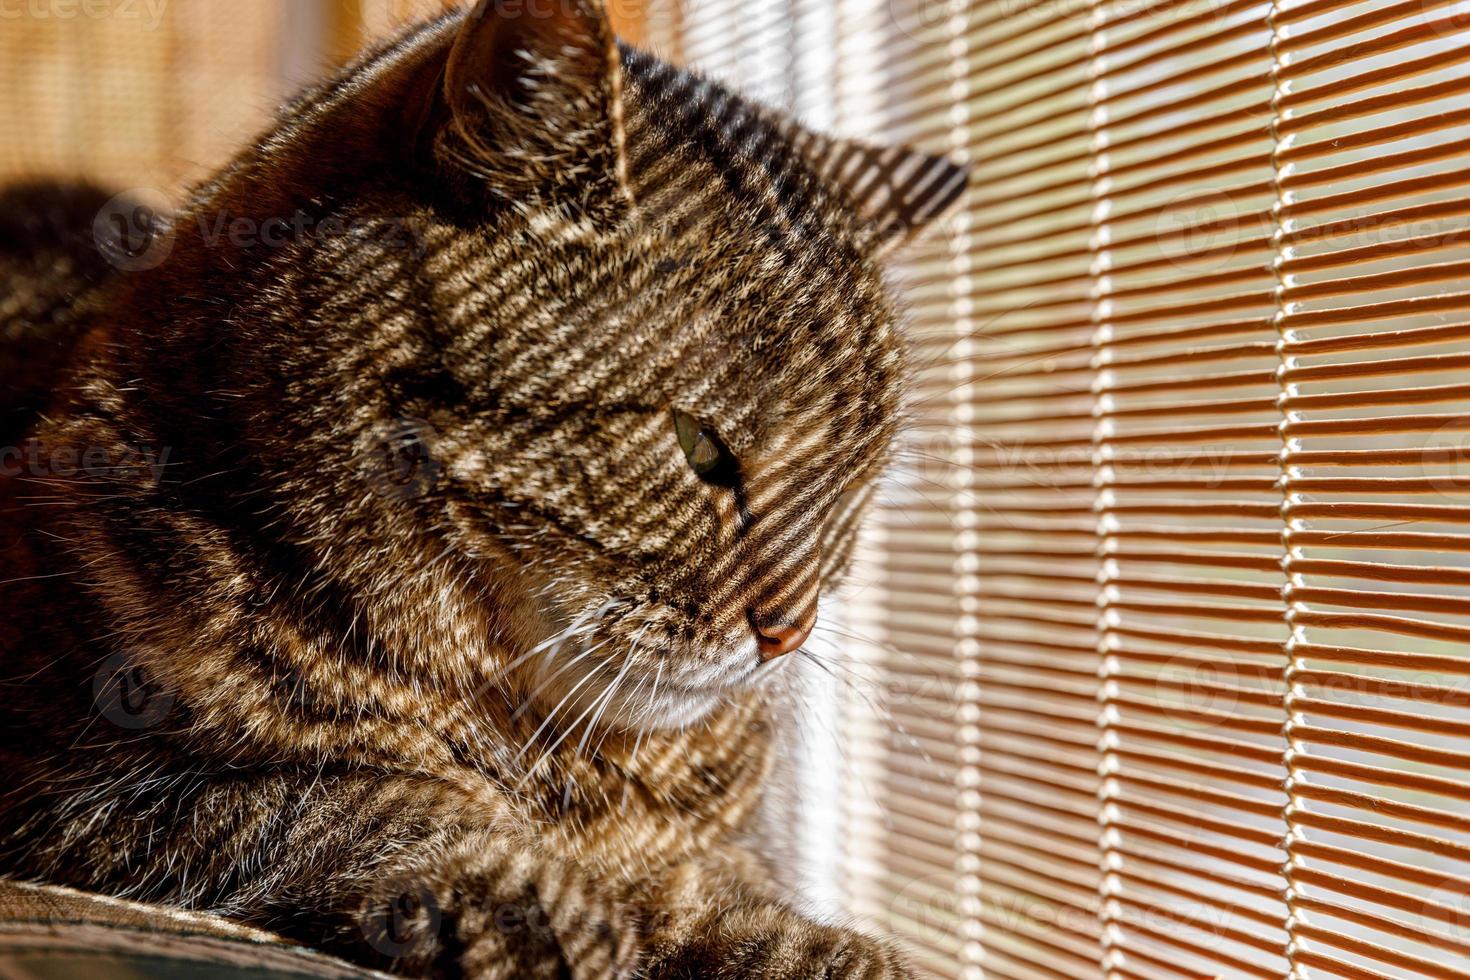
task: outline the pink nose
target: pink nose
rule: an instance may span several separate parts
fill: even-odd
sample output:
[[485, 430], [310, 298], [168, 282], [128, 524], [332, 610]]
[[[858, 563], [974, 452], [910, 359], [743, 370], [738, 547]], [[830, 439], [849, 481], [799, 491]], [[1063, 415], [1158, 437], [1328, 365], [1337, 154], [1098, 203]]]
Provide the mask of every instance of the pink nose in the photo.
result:
[[798, 650], [809, 638], [815, 625], [815, 614], [804, 617], [802, 623], [793, 623], [784, 619], [766, 618], [753, 610], [749, 616], [755, 632], [761, 661], [767, 662]]

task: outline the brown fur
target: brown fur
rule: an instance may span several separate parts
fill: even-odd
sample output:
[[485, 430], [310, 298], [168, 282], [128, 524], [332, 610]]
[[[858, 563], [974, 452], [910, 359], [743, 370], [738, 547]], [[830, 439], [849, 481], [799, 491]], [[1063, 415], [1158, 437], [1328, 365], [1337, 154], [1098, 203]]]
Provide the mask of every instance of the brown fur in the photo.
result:
[[[56, 190], [44, 211], [63, 232], [11, 240], [3, 255], [4, 297], [45, 297], [1, 308], [0, 361], [8, 375], [42, 365], [41, 382], [0, 408], [21, 452], [0, 481], [0, 650], [5, 662], [8, 788], [0, 798], [4, 873], [225, 914], [403, 974], [491, 977], [900, 977], [906, 972], [885, 944], [806, 919], [778, 896], [749, 838], [778, 745], [772, 731], [788, 660], [761, 666], [751, 627], [802, 619], [840, 574], [858, 515], [896, 429], [906, 358], [875, 258], [909, 227], [888, 206], [878, 222], [781, 121], [706, 82], [614, 45], [601, 14], [574, 2], [538, 19], [486, 5], [413, 31], [286, 109], [276, 129], [199, 190], [142, 258], [101, 242], [122, 268], [105, 281], [85, 241], [102, 194]], [[687, 465], [669, 411], [695, 414], [728, 452], [728, 479], [702, 479]], [[896, 163], [891, 178], [925, 182]]]

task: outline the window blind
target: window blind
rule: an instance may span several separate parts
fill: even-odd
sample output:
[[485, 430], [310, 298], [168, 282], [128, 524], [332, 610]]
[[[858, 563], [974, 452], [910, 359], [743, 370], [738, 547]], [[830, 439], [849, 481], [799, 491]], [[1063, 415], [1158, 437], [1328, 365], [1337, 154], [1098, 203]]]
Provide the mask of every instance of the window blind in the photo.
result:
[[[755, 40], [787, 80], [821, 64], [832, 126], [968, 157], [977, 176], [963, 213], [897, 272], [910, 301], [920, 372], [913, 433], [868, 536], [848, 612], [851, 651], [875, 683], [840, 711], [848, 750], [840, 888], [846, 910], [904, 938], [931, 976], [1021, 979], [1216, 977], [1470, 978], [1470, 401], [1469, 176], [1470, 24], [1463, 3], [1385, 0], [1062, 0], [1030, 3], [804, 0]], [[665, 50], [742, 82], [741, 5], [709, 0], [670, 17]], [[819, 45], [796, 30], [815, 21], [831, 25]]]

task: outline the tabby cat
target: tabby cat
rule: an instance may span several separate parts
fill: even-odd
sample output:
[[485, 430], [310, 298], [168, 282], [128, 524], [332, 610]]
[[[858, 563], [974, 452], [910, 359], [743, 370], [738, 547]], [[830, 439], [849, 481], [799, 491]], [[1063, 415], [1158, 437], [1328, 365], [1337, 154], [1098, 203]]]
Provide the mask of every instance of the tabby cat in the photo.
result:
[[35, 185], [6, 192], [0, 214], [0, 446], [0, 653], [4, 667], [0, 874], [223, 914], [367, 964], [412, 976], [887, 978], [909, 975], [888, 944], [806, 918], [782, 898], [756, 842], [764, 783], [779, 749], [780, 686], [845, 562], [857, 520], [899, 427], [907, 354], [877, 263], [958, 197], [965, 174], [942, 159], [820, 138], [708, 81], [615, 42], [604, 14], [584, 0], [514, 6], [503, 0], [419, 26], [287, 107], [272, 132], [200, 187], [171, 219], [95, 188]]

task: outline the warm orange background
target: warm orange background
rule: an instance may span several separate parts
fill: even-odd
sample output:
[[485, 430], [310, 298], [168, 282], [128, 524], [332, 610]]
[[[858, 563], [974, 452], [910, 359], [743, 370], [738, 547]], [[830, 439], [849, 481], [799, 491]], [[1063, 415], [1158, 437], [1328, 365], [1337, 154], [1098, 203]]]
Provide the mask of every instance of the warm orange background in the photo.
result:
[[[171, 195], [222, 162], [266, 124], [273, 109], [292, 92], [400, 25], [453, 5], [454, 0], [86, 0], [28, 0], [0, 10], [0, 180], [23, 175], [56, 174], [91, 177], [121, 188], [155, 188]], [[620, 34], [633, 40], [640, 34], [641, 0], [612, 0], [611, 9]]]

